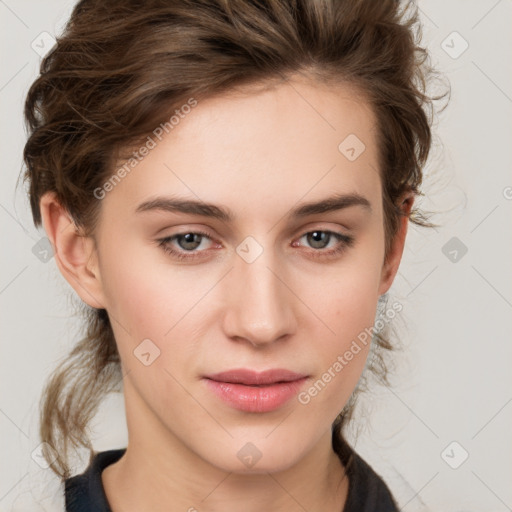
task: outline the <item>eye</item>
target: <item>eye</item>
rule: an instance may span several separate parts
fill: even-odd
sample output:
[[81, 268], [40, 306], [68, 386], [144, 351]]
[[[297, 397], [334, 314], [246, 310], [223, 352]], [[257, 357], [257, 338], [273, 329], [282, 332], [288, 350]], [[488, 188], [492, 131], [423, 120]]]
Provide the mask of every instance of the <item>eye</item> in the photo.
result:
[[[162, 247], [165, 252], [179, 259], [187, 259], [189, 260], [197, 257], [201, 257], [200, 253], [205, 252], [205, 249], [198, 251], [195, 250], [202, 245], [203, 239], [211, 239], [207, 233], [202, 231], [190, 231], [177, 234], [158, 240], [159, 244], [158, 245]], [[178, 245], [178, 250], [171, 245], [175, 240]]]
[[[310, 252], [313, 257], [329, 257], [338, 255], [349, 247], [353, 246], [354, 238], [351, 236], [327, 230], [315, 230], [306, 233], [299, 238], [299, 240], [305, 237], [308, 244], [316, 250]], [[336, 243], [328, 250], [318, 250], [321, 249], [325, 249], [332, 240]]]

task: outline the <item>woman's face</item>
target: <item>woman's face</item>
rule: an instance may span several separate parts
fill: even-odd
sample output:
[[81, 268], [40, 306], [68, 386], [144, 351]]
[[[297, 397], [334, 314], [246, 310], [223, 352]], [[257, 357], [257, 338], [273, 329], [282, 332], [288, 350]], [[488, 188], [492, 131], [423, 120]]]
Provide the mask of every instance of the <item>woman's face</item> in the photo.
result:
[[94, 293], [109, 313], [122, 361], [130, 443], [155, 449], [164, 442], [227, 471], [277, 471], [288, 467], [315, 448], [351, 395], [364, 367], [370, 344], [361, 342], [363, 332], [373, 326], [379, 296], [387, 291], [393, 278], [384, 267], [384, 235], [380, 177], [378, 172], [375, 119], [368, 105], [346, 85], [330, 91], [318, 85], [294, 81], [267, 91], [209, 98], [181, 111], [178, 123], [148, 144], [152, 149], [101, 199], [101, 214], [96, 233], [98, 289]]

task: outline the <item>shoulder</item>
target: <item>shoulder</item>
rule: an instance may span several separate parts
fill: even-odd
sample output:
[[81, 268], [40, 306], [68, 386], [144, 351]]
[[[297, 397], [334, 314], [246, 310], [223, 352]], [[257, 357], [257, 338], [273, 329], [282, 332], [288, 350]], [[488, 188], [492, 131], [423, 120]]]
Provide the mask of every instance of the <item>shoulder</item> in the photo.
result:
[[101, 473], [105, 467], [115, 462], [125, 453], [126, 449], [116, 449], [97, 453], [88, 467], [82, 474], [74, 476], [65, 480], [65, 500], [66, 512], [84, 512], [92, 510], [100, 512], [109, 512], [109, 508], [102, 482]]
[[390, 490], [384, 481], [363, 458], [356, 453], [346, 442], [342, 442], [342, 445], [335, 448], [336, 452], [340, 458], [346, 469], [349, 480], [349, 489], [347, 499], [344, 508], [342, 512], [399, 512], [398, 506]]
[[351, 467], [348, 471], [349, 481], [349, 491], [346, 503], [343, 512], [398, 512], [398, 508], [397, 504], [384, 480], [376, 473], [370, 465], [354, 451]]

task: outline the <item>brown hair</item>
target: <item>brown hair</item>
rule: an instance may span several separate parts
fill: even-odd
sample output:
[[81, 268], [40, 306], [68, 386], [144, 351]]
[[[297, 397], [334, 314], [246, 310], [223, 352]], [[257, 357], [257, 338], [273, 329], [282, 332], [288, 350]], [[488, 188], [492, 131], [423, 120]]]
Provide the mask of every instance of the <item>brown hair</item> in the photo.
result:
[[[41, 226], [40, 197], [52, 190], [86, 237], [93, 233], [101, 202], [94, 193], [110, 176], [120, 154], [140, 142], [192, 97], [199, 101], [243, 85], [277, 83], [299, 73], [326, 85], [352, 84], [367, 97], [377, 119], [387, 252], [403, 214], [398, 200], [406, 191], [421, 195], [422, 170], [430, 150], [433, 99], [425, 92], [429, 77], [434, 75], [427, 51], [419, 45], [421, 37], [417, 11], [410, 3], [402, 9], [396, 0], [145, 0], [81, 0], [75, 7], [63, 34], [41, 64], [40, 73], [28, 92], [24, 112], [30, 136], [23, 151], [34, 225]], [[59, 455], [55, 461], [43, 450], [53, 470], [64, 479], [70, 476], [68, 446], [89, 448], [91, 460], [94, 452], [86, 430], [101, 401], [121, 380], [119, 355], [107, 311], [84, 306], [86, 333], [50, 378], [41, 397], [40, 437]], [[352, 413], [352, 398], [333, 424], [333, 445], [340, 446], [343, 427]], [[386, 382], [386, 368], [379, 354], [369, 367]], [[432, 226], [415, 206], [408, 218], [417, 225]], [[374, 344], [383, 349], [393, 348], [382, 331], [374, 335]]]

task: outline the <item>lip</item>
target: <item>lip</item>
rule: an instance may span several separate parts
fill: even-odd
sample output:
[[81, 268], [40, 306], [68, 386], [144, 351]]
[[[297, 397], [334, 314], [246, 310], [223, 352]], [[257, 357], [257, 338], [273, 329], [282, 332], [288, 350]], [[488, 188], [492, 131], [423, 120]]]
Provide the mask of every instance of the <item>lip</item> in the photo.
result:
[[215, 395], [234, 408], [246, 412], [269, 412], [282, 406], [298, 393], [309, 376], [284, 369], [274, 369], [258, 372], [247, 369], [234, 369], [210, 375], [204, 377], [206, 385]]

